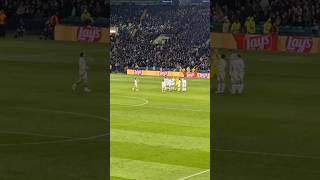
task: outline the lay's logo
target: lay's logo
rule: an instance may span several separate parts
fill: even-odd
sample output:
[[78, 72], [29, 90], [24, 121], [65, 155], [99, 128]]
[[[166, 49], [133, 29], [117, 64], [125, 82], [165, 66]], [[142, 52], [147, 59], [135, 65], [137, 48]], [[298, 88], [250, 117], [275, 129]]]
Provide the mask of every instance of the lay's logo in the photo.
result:
[[206, 79], [209, 78], [209, 74], [207, 73], [198, 73], [198, 78], [202, 78]]
[[79, 27], [77, 34], [78, 40], [78, 41], [89, 42], [96, 42], [100, 41], [101, 37], [102, 37], [102, 33], [100, 28], [94, 27]]
[[313, 46], [313, 41], [311, 37], [305, 37], [293, 36], [289, 36], [286, 41], [286, 48], [288, 51], [301, 53], [305, 53], [310, 52]]
[[134, 75], [142, 75], [142, 71], [140, 70], [134, 70]]
[[161, 76], [167, 76], [168, 74], [168, 72], [166, 71], [160, 71], [159, 74]]
[[246, 39], [246, 49], [249, 50], [265, 50], [270, 49], [270, 48], [272, 44], [272, 37], [270, 35], [266, 35], [264, 36], [247, 36]]

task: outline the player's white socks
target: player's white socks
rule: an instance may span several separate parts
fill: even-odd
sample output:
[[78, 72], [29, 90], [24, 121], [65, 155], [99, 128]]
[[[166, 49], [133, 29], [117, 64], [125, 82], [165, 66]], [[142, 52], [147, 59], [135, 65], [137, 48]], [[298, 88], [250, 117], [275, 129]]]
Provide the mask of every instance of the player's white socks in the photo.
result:
[[217, 93], [224, 93], [225, 88], [225, 84], [223, 83], [218, 83]]
[[72, 90], [75, 91], [76, 91], [77, 85], [75, 82], [72, 86]]
[[91, 92], [91, 90], [87, 87], [85, 87], [84, 90], [84, 92]]

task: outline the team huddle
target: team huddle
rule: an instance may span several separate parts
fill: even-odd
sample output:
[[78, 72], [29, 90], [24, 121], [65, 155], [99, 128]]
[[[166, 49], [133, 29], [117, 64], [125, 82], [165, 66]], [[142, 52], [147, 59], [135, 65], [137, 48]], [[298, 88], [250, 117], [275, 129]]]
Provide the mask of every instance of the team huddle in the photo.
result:
[[217, 89], [216, 94], [220, 94], [224, 93], [226, 84], [225, 86], [227, 72], [227, 68], [229, 65], [229, 72], [228, 70], [231, 85], [230, 86], [230, 90], [231, 94], [242, 94], [244, 89], [244, 84], [245, 66], [244, 61], [240, 55], [235, 53], [233, 53], [229, 56], [228, 61], [230, 63], [227, 63], [226, 56], [223, 54], [220, 55], [216, 49], [215, 53], [218, 57], [217, 68], [217, 80], [218, 84], [217, 85]]
[[187, 91], [187, 83], [185, 79], [183, 78], [181, 79], [180, 77], [179, 79], [173, 78], [169, 78], [165, 77], [162, 81], [161, 84], [161, 88], [162, 92], [172, 91], [185, 92]]
[[[161, 90], [163, 93], [166, 92], [176, 91], [179, 92], [186, 92], [187, 90], [187, 81], [183, 78], [168, 78], [166, 77], [162, 80], [161, 85]], [[134, 78], [133, 85], [132, 91], [138, 91], [138, 82], [137, 78]]]

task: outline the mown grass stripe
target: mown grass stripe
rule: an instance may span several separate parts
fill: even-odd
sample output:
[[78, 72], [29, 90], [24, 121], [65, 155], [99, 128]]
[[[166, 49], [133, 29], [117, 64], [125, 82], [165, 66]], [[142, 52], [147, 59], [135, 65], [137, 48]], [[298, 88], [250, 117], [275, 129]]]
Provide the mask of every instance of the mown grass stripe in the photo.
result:
[[181, 136], [172, 135], [155, 133], [145, 132], [141, 132], [131, 131], [116, 129], [112, 128], [114, 129], [111, 129], [111, 141], [114, 142], [125, 142], [137, 144], [144, 144], [154, 146], [161, 146], [168, 147], [176, 149], [197, 150], [207, 152], [211, 151], [210, 150], [210, 138], [195, 137]]
[[210, 156], [210, 152], [206, 152], [194, 150], [174, 149], [166, 147], [162, 147], [146, 145], [142, 144], [124, 143], [118, 142], [111, 142], [111, 153], [113, 157], [123, 158], [128, 159], [132, 159], [160, 163], [176, 165], [192, 167], [207, 169], [210, 167], [210, 161], [208, 160]]
[[[111, 172], [111, 176], [115, 176], [117, 177], [133, 179], [142, 180], [176, 180], [180, 178], [196, 172], [204, 171], [205, 169], [196, 168], [192, 168], [183, 166], [170, 165], [166, 164], [158, 163], [143, 161], [127, 159], [111, 157], [111, 164], [112, 168]], [[209, 180], [209, 175], [208, 178]]]

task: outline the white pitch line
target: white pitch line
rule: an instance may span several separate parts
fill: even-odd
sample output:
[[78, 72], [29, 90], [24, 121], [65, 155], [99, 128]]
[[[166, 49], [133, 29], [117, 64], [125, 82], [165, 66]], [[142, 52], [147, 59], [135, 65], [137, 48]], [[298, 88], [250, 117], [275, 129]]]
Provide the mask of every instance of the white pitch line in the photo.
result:
[[0, 134], [10, 134], [23, 135], [32, 136], [47, 137], [51, 137], [55, 138], [53, 137], [60, 138], [73, 138], [71, 137], [64, 136], [52, 135], [45, 134], [35, 133], [25, 132], [9, 131], [0, 131]]
[[[102, 137], [108, 136], [110, 134], [109, 133], [91, 136], [89, 137], [70, 137], [64, 136], [48, 135], [36, 133], [24, 132], [4, 131], [0, 131], [0, 133], [13, 134], [30, 135], [35, 136], [63, 138], [65, 139], [61, 140], [43, 141], [36, 142], [14, 143], [3, 144], [0, 144], [0, 146], [8, 146], [27, 145], [32, 145], [51, 144], [62, 143], [89, 140], [96, 139]], [[77, 116], [88, 117], [102, 120], [106, 121], [108, 119], [98, 116], [89, 114], [73, 112], [64, 111], [58, 110], [38, 109], [34, 108], [18, 107], [10, 107], [13, 109], [19, 109], [23, 110], [36, 111], [49, 112], [56, 113], [73, 115]]]
[[149, 103], [149, 101], [147, 99], [139, 97], [124, 96], [118, 95], [110, 95], [113, 96], [123, 97], [127, 98], [134, 99], [142, 100], [143, 102], [144, 103], [134, 104], [132, 105], [128, 104], [114, 103], [110, 104], [113, 105], [117, 105], [130, 106], [134, 107], [143, 106]]
[[0, 148], [2, 146], [9, 146], [26, 145], [36, 145], [51, 144], [55, 144], [71, 142], [83, 141], [88, 140], [95, 139], [101, 137], [107, 136], [109, 135], [108, 133], [106, 134], [99, 135], [83, 138], [76, 138], [60, 140], [44, 141], [35, 142], [21, 143], [16, 143], [0, 144]]
[[184, 180], [189, 179], [196, 176], [206, 173], [210, 171], [210, 169], [209, 169], [202, 171], [188, 176], [178, 179], [179, 180]]
[[183, 108], [168, 107], [162, 107], [158, 106], [160, 107], [156, 106], [149, 106], [147, 107], [161, 109], [176, 110], [186, 111], [201, 112], [205, 112], [209, 113], [211, 111], [200, 110], [202, 109], [197, 109]]
[[175, 110], [180, 110], [185, 111], [185, 110], [189, 111], [198, 112], [208, 112], [208, 113], [211, 111], [207, 111], [199, 109], [183, 108], [182, 109], [179, 105], [180, 108], [172, 107], [164, 107], [167, 105], [162, 106], [158, 106], [150, 105], [148, 100], [144, 98], [138, 97], [123, 96], [119, 95], [112, 95], [110, 96], [115, 96], [128, 98], [135, 99], [143, 100], [144, 102], [140, 104], [133, 105], [127, 104], [115, 103], [111, 103], [111, 105], [117, 105], [130, 106], [134, 107], [143, 106], [148, 104], [149, 105], [145, 107], [150, 108], [162, 109]]
[[103, 117], [95, 115], [90, 114], [82, 113], [67, 111], [58, 110], [42, 109], [22, 107], [10, 107], [13, 109], [18, 109], [32, 111], [49, 112], [53, 113], [57, 113], [73, 115], [78, 116], [87, 117], [91, 118], [98, 119], [102, 120], [107, 121], [107, 119]]
[[252, 151], [245, 151], [237, 150], [215, 149], [211, 149], [211, 150], [219, 152], [228, 152], [233, 153], [246, 154], [255, 155], [268, 156], [285, 157], [301, 159], [307, 159], [320, 160], [320, 157], [318, 156], [314, 156], [298, 155], [293, 154], [277, 153], [262, 152]]

